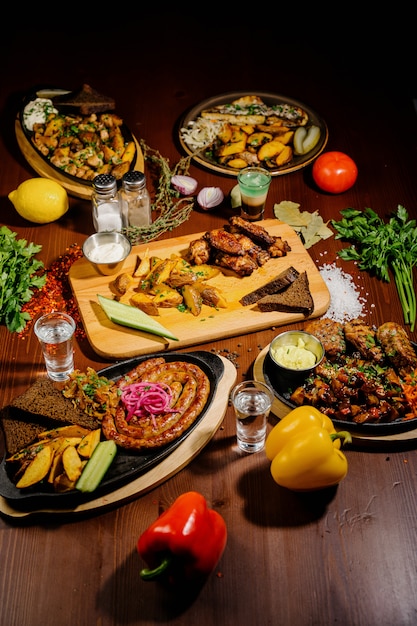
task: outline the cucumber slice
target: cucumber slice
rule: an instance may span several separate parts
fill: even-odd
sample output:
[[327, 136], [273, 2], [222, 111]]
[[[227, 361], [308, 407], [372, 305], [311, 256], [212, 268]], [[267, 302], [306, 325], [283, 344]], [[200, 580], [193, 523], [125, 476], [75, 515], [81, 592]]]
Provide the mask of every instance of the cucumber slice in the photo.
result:
[[97, 294], [98, 299], [101, 306], [109, 319], [113, 322], [120, 325], [136, 329], [145, 331], [152, 334], [177, 341], [180, 340], [167, 329], [151, 317], [139, 309]]
[[112, 440], [107, 440], [99, 443], [96, 447], [91, 457], [85, 466], [80, 477], [75, 485], [76, 489], [82, 492], [92, 492], [98, 487], [110, 466], [116, 454], [117, 450], [116, 443]]

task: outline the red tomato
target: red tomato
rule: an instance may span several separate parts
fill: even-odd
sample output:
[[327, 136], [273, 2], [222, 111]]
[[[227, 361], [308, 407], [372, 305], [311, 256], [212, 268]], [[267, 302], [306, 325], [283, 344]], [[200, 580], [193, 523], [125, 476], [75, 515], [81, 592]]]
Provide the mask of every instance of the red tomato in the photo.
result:
[[344, 153], [336, 151], [330, 151], [324, 153], [317, 158], [313, 165], [312, 172], [314, 181], [319, 188], [327, 192], [335, 194], [341, 193], [347, 190], [353, 186], [357, 179], [358, 173], [357, 167], [353, 159]]

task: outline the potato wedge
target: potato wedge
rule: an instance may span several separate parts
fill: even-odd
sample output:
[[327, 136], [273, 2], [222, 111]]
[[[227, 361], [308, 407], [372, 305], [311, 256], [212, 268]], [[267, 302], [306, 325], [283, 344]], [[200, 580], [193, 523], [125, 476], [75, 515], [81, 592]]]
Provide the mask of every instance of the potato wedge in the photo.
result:
[[275, 159], [276, 165], [281, 166], [291, 161], [293, 156], [293, 150], [291, 146], [287, 145], [286, 145], [283, 150], [279, 153]]
[[45, 128], [44, 135], [47, 136], [56, 136], [62, 129], [66, 120], [62, 117], [56, 116], [51, 119], [47, 124]]
[[247, 143], [248, 150], [255, 152], [259, 150], [262, 145], [269, 142], [273, 140], [273, 135], [269, 132], [255, 132], [248, 136]]
[[82, 462], [79, 454], [74, 446], [69, 446], [65, 448], [62, 454], [62, 459], [64, 470], [70, 481], [74, 482], [78, 479], [81, 474], [82, 470]]
[[71, 425], [59, 427], [40, 433], [39, 438], [46, 439], [53, 439], [57, 437], [83, 437], [87, 435], [91, 432], [89, 429], [73, 424], [75, 425]]
[[228, 303], [223, 293], [217, 288], [213, 286], [208, 285], [204, 282], [199, 281], [195, 284], [195, 288], [200, 294], [203, 304], [216, 308], [227, 308]]
[[185, 260], [181, 258], [178, 258], [166, 282], [170, 287], [175, 288], [181, 287], [187, 284], [191, 284], [196, 281], [196, 276], [193, 270], [191, 265]]
[[71, 481], [65, 472], [57, 475], [53, 483], [54, 490], [58, 493], [63, 493], [75, 489], [75, 485], [77, 481]]
[[277, 155], [284, 150], [285, 144], [284, 144], [277, 140], [273, 140], [262, 145], [258, 152], [258, 157], [260, 161], [265, 161], [263, 160], [271, 159]]
[[16, 485], [17, 489], [21, 489], [29, 487], [43, 480], [47, 475], [50, 469], [53, 458], [53, 452], [50, 446], [48, 445], [41, 448], [34, 458], [30, 463]]
[[139, 263], [133, 274], [134, 278], [141, 278], [145, 277], [150, 272], [151, 268], [150, 260], [149, 255], [149, 248], [147, 248], [143, 256], [139, 261]]
[[134, 279], [132, 275], [125, 272], [121, 273], [122, 274], [117, 275], [113, 283], [113, 286], [118, 295], [122, 295], [126, 293], [129, 288], [133, 285]]
[[155, 287], [151, 292], [154, 296], [153, 300], [157, 307], [166, 308], [176, 307], [183, 303], [183, 296], [179, 292], [165, 284], [160, 284]]
[[182, 292], [184, 303], [193, 315], [197, 317], [200, 313], [202, 308], [202, 299], [199, 291], [195, 289], [192, 285], [186, 285], [182, 288]]
[[208, 280], [216, 276], [220, 273], [220, 269], [212, 265], [206, 264], [202, 264], [197, 266], [192, 266], [192, 270], [196, 275], [198, 280]]
[[242, 158], [241, 157], [238, 157], [227, 160], [227, 166], [236, 169], [242, 169], [248, 166], [248, 162]]
[[124, 150], [125, 150], [124, 139], [121, 132], [120, 126], [113, 126], [110, 131], [109, 135], [110, 139], [110, 144], [112, 148], [119, 156], [123, 154]]
[[274, 136], [274, 140], [277, 140], [285, 145], [288, 145], [293, 139], [294, 135], [294, 131], [289, 130], [281, 134], [277, 134]]
[[231, 124], [225, 123], [222, 128], [219, 132], [217, 136], [220, 141], [224, 144], [229, 143], [232, 135], [232, 129], [230, 125]]
[[60, 441], [56, 440], [54, 443], [55, 450], [57, 453], [61, 453], [69, 446], [74, 446], [74, 447], [78, 446], [81, 441], [82, 441], [82, 437], [64, 437], [59, 440]]
[[121, 158], [123, 162], [128, 162], [129, 164], [132, 163], [135, 153], [136, 149], [135, 144], [132, 140], [130, 143], [129, 141], [127, 145], [125, 148]]
[[53, 484], [55, 480], [58, 475], [63, 473], [63, 469], [62, 452], [60, 453], [55, 453], [49, 472], [47, 481], [49, 484]]
[[149, 315], [155, 316], [159, 316], [159, 311], [157, 306], [154, 301], [153, 297], [145, 293], [139, 292], [131, 296], [128, 303]]
[[158, 285], [163, 284], [169, 277], [172, 269], [175, 267], [176, 261], [172, 259], [163, 259], [153, 267], [151, 271], [145, 278], [145, 282], [148, 286], [149, 289], [151, 289]]
[[95, 448], [98, 444], [100, 440], [101, 433], [101, 429], [99, 428], [89, 432], [80, 442], [77, 447], [77, 451], [80, 456], [84, 458], [90, 458]]
[[237, 154], [245, 150], [246, 143], [246, 139], [242, 139], [242, 140], [231, 143], [226, 144], [220, 147], [216, 152], [216, 156], [221, 157], [227, 156], [233, 154]]

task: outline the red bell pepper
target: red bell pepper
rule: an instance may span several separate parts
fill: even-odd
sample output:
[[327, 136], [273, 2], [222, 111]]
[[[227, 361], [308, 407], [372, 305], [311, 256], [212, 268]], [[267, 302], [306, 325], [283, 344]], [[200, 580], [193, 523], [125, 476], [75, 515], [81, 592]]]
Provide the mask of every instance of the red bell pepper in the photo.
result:
[[227, 537], [227, 529], [224, 520], [220, 514], [213, 510], [208, 508], [205, 498], [197, 492], [191, 491], [180, 495], [170, 507], [160, 515], [158, 519], [145, 530], [138, 540], [137, 547], [138, 553], [145, 561], [149, 567], [144, 569], [140, 572], [141, 578], [148, 581], [159, 580], [171, 583], [177, 583], [181, 581], [200, 580], [205, 578], [212, 572], [222, 555], [226, 545]]

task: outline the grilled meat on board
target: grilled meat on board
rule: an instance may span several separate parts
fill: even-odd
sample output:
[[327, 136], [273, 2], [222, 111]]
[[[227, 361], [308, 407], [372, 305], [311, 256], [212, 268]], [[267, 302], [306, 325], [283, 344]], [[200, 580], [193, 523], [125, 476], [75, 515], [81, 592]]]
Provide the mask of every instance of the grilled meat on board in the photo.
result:
[[190, 242], [186, 255], [187, 260], [192, 264], [199, 265], [206, 263], [212, 263], [230, 270], [241, 276], [248, 276], [259, 267], [263, 265], [272, 258], [279, 258], [287, 255], [291, 248], [288, 242], [279, 237], [270, 235], [262, 225], [249, 222], [238, 216], [233, 216], [225, 227], [208, 231], [200, 238]]

